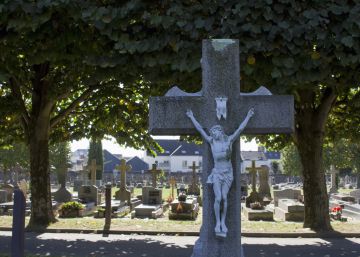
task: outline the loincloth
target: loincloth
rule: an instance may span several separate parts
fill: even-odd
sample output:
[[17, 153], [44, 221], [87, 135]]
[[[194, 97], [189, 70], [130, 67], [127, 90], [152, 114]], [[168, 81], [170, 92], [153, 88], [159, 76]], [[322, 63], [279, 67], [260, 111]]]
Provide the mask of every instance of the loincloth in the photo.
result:
[[233, 179], [233, 169], [231, 168], [224, 170], [218, 170], [214, 168], [213, 167], [211, 174], [208, 176], [207, 183], [212, 184], [217, 181], [221, 184], [225, 184], [229, 186], [230, 187], [232, 183]]

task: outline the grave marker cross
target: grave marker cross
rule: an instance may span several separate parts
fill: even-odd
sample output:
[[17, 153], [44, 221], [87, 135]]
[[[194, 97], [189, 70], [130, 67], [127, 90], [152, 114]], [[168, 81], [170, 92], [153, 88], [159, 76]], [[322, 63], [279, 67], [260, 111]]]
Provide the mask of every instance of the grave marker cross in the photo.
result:
[[260, 172], [262, 169], [262, 167], [256, 167], [256, 164], [255, 160], [252, 160], [252, 165], [251, 167], [247, 167], [246, 170], [250, 172], [249, 173], [252, 175], [252, 192], [256, 192], [257, 191], [256, 188], [256, 176], [258, 171]]
[[97, 169], [100, 169], [101, 167], [101, 166], [96, 164], [96, 159], [92, 159], [94, 160], [91, 160], [91, 164], [89, 166], [88, 164], [88, 169], [90, 173], [90, 177], [92, 185], [96, 185], [96, 173]]
[[115, 167], [115, 169], [120, 171], [121, 172], [121, 176], [120, 187], [121, 189], [125, 189], [126, 187], [126, 173], [127, 171], [131, 171], [132, 167], [131, 165], [126, 165], [126, 161], [125, 159], [121, 159], [120, 164]]
[[[196, 93], [187, 93], [176, 87], [171, 88], [164, 97], [150, 97], [149, 126], [150, 133], [154, 135], [193, 135], [198, 133], [190, 119], [185, 115], [188, 109], [192, 110], [196, 118], [207, 132], [213, 125], [221, 125], [227, 135], [233, 134], [243, 120], [250, 108], [254, 108], [255, 114], [242, 133], [249, 134], [293, 133], [294, 122], [293, 111], [293, 96], [272, 96], [270, 92], [263, 87], [254, 93], [246, 94], [240, 94], [240, 76], [239, 45], [238, 40], [222, 39], [203, 40], [202, 55], [202, 77], [203, 85], [202, 90]], [[192, 257], [242, 257], [241, 238], [241, 216], [240, 167], [240, 144], [238, 138], [232, 146], [231, 158], [232, 162], [234, 179], [228, 195], [228, 204], [229, 208], [226, 218], [228, 229], [227, 238], [217, 238], [214, 232], [215, 223], [214, 202], [214, 195], [212, 187], [206, 184], [207, 179], [213, 167], [213, 161], [210, 147], [207, 143], [203, 143], [203, 166], [202, 170], [203, 196], [203, 222], [199, 238], [194, 247]], [[219, 107], [216, 103], [219, 98], [224, 99]], [[219, 113], [220, 119], [216, 118]]]
[[170, 180], [169, 180], [171, 187], [171, 196], [173, 200], [174, 198], [174, 190], [176, 183], [176, 178], [175, 180], [174, 176], [171, 176]]
[[153, 163], [155, 164], [152, 164], [152, 169], [148, 170], [148, 172], [151, 172], [152, 176], [152, 187], [156, 188], [157, 186], [157, 174], [161, 172], [162, 171], [161, 169], [157, 169], [157, 163]]

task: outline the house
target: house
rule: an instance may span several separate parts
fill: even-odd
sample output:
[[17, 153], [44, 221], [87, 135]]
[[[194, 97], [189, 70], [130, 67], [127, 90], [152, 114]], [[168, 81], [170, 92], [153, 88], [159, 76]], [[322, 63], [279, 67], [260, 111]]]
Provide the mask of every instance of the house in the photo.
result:
[[165, 171], [165, 173], [186, 173], [191, 171], [190, 165], [191, 167], [194, 161], [196, 165], [201, 167], [202, 163], [202, 146], [194, 143], [190, 143], [185, 141], [175, 140], [155, 140], [164, 150], [163, 152], [156, 152], [158, 156], [154, 157], [148, 152], [145, 153], [144, 161], [149, 164], [150, 168], [152, 164], [157, 162], [158, 166], [157, 167]]

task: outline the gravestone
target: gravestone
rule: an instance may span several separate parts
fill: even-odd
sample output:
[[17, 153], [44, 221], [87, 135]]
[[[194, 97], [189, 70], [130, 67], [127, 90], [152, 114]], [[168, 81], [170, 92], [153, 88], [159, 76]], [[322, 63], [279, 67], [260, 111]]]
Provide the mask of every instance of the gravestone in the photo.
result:
[[[255, 107], [255, 116], [245, 128], [244, 133], [258, 134], [279, 133], [292, 133], [294, 128], [293, 107], [293, 98], [288, 96], [271, 96], [269, 91], [263, 88], [254, 93], [246, 94], [240, 94], [239, 54], [238, 41], [227, 39], [203, 40], [202, 70], [203, 78], [203, 87], [201, 91], [196, 93], [186, 93], [175, 87], [169, 90], [165, 97], [150, 97], [150, 117], [149, 121], [150, 133], [154, 135], [195, 135], [197, 131], [185, 113], [190, 108], [198, 118], [200, 123], [206, 131], [217, 124], [221, 124], [227, 134], [234, 133], [250, 108]], [[229, 229], [225, 238], [219, 238], [214, 231], [215, 224], [214, 197], [213, 188], [206, 183], [213, 168], [212, 152], [209, 144], [203, 143], [203, 166], [202, 170], [203, 196], [203, 221], [199, 238], [194, 246], [193, 257], [244, 257], [241, 245], [241, 208], [240, 175], [241, 171], [240, 154], [240, 142], [238, 138], [232, 146], [231, 157], [234, 178], [227, 199], [229, 210], [226, 216], [226, 222]], [[222, 106], [216, 109], [216, 98], [227, 99], [227, 102], [221, 104]], [[217, 109], [223, 112], [220, 116], [227, 119], [217, 120]], [[225, 116], [223, 115], [225, 110], [229, 110]]]
[[24, 256], [25, 244], [25, 213], [26, 201], [25, 197], [23, 193], [19, 188], [15, 188], [14, 193], [14, 198], [13, 221], [12, 229], [11, 252], [11, 256], [16, 257], [22, 257]]
[[250, 204], [253, 203], [258, 202], [262, 204], [263, 204], [263, 199], [257, 191], [256, 186], [256, 176], [257, 172], [262, 170], [262, 168], [260, 167], [256, 167], [256, 163], [255, 160], [252, 160], [252, 166], [245, 169], [251, 174], [252, 181], [252, 191], [248, 197], [246, 197], [246, 207], [250, 208]]
[[91, 186], [92, 185], [96, 186], [96, 174], [98, 169], [101, 169], [101, 166], [96, 164], [96, 159], [92, 159], [90, 164], [88, 164], [88, 171], [90, 175]]
[[155, 188], [157, 187], [157, 178], [158, 174], [162, 171], [161, 169], [157, 169], [157, 163], [153, 163], [155, 164], [152, 164], [152, 169], [150, 170], [146, 170], [151, 173], [152, 181], [152, 187]]
[[301, 190], [296, 189], [292, 189], [288, 188], [289, 189], [277, 190], [273, 190], [273, 195], [275, 208], [276, 207], [278, 206], [279, 199], [289, 199], [298, 200], [301, 196]]
[[360, 205], [360, 189], [356, 189], [358, 190], [354, 190], [350, 192], [350, 196], [354, 197], [355, 198], [355, 202], [359, 203]]
[[74, 179], [74, 185], [73, 190], [74, 192], [78, 192], [80, 187], [83, 185], [83, 180], [76, 179], [75, 181]]
[[142, 188], [142, 196], [143, 204], [150, 205], [158, 205], [162, 204], [162, 190], [151, 187], [147, 187], [147, 186]]
[[336, 180], [337, 179], [337, 175], [339, 172], [340, 171], [336, 170], [334, 165], [332, 165], [331, 164], [330, 169], [329, 173], [331, 174], [331, 185], [329, 193], [331, 194], [336, 193], [338, 192], [338, 188]]
[[259, 185], [260, 183], [259, 190], [259, 194], [262, 199], [264, 199], [264, 197], [271, 198], [271, 195], [269, 183], [269, 167], [265, 165], [262, 165], [260, 170], [258, 171], [259, 177]]
[[78, 195], [79, 200], [84, 203], [95, 203], [95, 205], [99, 205], [101, 202], [101, 193], [96, 186], [92, 185], [91, 186], [87, 185], [85, 185], [80, 187]]
[[153, 218], [155, 219], [159, 217], [163, 214], [162, 201], [162, 190], [151, 187], [146, 186], [142, 188], [142, 199], [143, 203], [135, 207], [135, 210], [133, 215], [136, 217], [143, 218]]
[[278, 206], [274, 208], [276, 209], [274, 211], [274, 215], [277, 220], [284, 221], [293, 221], [300, 222], [304, 221], [304, 205], [298, 201], [293, 199], [278, 199]]
[[192, 166], [189, 166], [190, 169], [192, 169], [192, 180], [190, 185], [188, 189], [188, 195], [194, 195], [199, 196], [200, 194], [200, 188], [198, 183], [198, 179], [196, 174], [196, 170], [200, 168], [200, 166], [196, 166], [196, 162], [194, 160]]
[[121, 172], [120, 189], [116, 192], [115, 193], [115, 199], [118, 200], [122, 201], [126, 201], [129, 206], [131, 203], [131, 193], [126, 187], [126, 173], [127, 171], [131, 171], [131, 165], [126, 165], [126, 160], [124, 159], [122, 159], [120, 165], [120, 166], [115, 167]]
[[54, 194], [54, 199], [56, 202], [63, 203], [70, 202], [72, 199], [72, 195], [66, 188], [66, 174], [67, 170], [61, 170], [57, 172], [58, 182], [60, 184], [60, 188]]
[[6, 185], [2, 185], [0, 189], [3, 190], [5, 190], [7, 193], [6, 202], [12, 202], [13, 200], [14, 186], [10, 184], [4, 184]]
[[0, 190], [0, 203], [3, 203], [8, 202], [8, 192], [5, 190]]

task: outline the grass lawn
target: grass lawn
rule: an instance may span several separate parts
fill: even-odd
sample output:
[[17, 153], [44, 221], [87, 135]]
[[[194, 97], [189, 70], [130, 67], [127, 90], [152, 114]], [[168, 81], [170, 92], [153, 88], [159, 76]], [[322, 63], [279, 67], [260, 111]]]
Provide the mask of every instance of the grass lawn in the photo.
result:
[[[174, 232], [180, 232], [199, 231], [202, 221], [201, 210], [196, 221], [188, 221], [168, 220], [168, 213], [165, 213], [164, 217], [156, 220], [152, 219], [132, 219], [128, 217], [112, 219], [111, 230], [142, 231], [156, 231], [160, 234], [167, 231]], [[258, 221], [248, 221], [242, 220], [242, 232], [255, 232], [253, 233], [262, 232], [272, 233], [287, 232], [310, 232], [310, 230], [302, 228], [302, 222], [282, 222], [276, 221], [272, 222]], [[56, 228], [63, 229], [83, 229], [102, 230], [104, 225], [104, 219], [97, 219], [90, 217], [85, 217], [81, 218], [66, 218], [68, 219], [59, 218], [57, 222], [49, 226], [49, 228], [56, 229]], [[347, 232], [359, 232], [360, 221], [338, 222], [333, 220], [332, 225], [335, 231], [346, 233]], [[0, 220], [0, 227], [12, 227], [12, 216], [2, 216]], [[26, 225], [29, 220], [28, 216], [26, 219]]]

